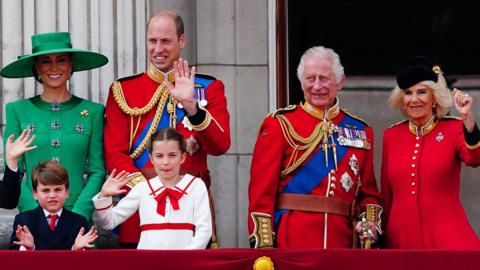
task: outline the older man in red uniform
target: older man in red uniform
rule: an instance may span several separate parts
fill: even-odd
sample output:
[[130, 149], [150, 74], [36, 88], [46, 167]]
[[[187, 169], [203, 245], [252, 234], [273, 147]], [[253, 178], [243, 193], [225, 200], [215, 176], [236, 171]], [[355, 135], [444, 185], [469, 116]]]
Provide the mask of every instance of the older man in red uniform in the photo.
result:
[[[250, 242], [252, 247], [321, 248], [348, 248], [355, 245], [354, 232], [360, 231], [364, 245], [369, 246], [380, 229], [380, 214], [382, 209], [379, 205], [379, 197], [373, 170], [373, 131], [365, 122], [349, 114], [339, 107], [339, 100], [336, 95], [343, 85], [344, 73], [338, 56], [333, 50], [322, 47], [313, 47], [305, 52], [298, 67], [298, 74], [306, 101], [297, 106], [291, 106], [268, 115], [261, 126], [253, 155], [249, 193], [249, 222]], [[364, 212], [358, 217], [359, 209]]]
[[[150, 64], [147, 72], [118, 80], [112, 84], [106, 106], [106, 117], [104, 134], [106, 166], [108, 170], [124, 170], [131, 173], [130, 187], [155, 175], [146, 147], [149, 136], [160, 127], [175, 127], [183, 135], [187, 142], [187, 158], [182, 167], [182, 171], [203, 178], [208, 188], [210, 184], [210, 176], [207, 167], [207, 155], [222, 155], [230, 148], [230, 134], [229, 117], [223, 83], [210, 76], [195, 74], [195, 68], [189, 69], [187, 61], [180, 59], [180, 53], [186, 42], [184, 33], [183, 22], [180, 16], [171, 11], [160, 11], [150, 19], [147, 32], [147, 53]], [[138, 242], [140, 232], [138, 214], [121, 224], [119, 241], [127, 247], [134, 247]]]

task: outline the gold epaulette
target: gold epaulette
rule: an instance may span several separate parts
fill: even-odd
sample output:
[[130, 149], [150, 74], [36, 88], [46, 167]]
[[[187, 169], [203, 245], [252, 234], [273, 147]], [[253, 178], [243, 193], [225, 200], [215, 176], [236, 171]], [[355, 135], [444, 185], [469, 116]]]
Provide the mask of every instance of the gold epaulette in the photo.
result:
[[123, 82], [121, 81], [126, 81], [132, 79], [133, 79], [140, 76], [144, 74], [143, 72], [141, 73], [135, 74], [128, 76], [120, 78], [119, 78], [115, 81]]
[[214, 81], [218, 79], [214, 77], [214, 76], [206, 74], [201, 73], [197, 73], [196, 72], [195, 77], [198, 77], [204, 79], [212, 80]]
[[349, 112], [344, 108], [341, 108], [340, 110], [347, 115], [361, 122], [367, 126], [370, 126], [366, 121], [356, 115], [353, 114]]
[[271, 117], [275, 117], [280, 114], [282, 114], [286, 112], [292, 111], [296, 109], [297, 105], [289, 105], [289, 106], [282, 108], [280, 108], [273, 112], [269, 114]]
[[452, 120], [462, 120], [462, 118], [457, 116], [447, 115], [445, 116], [441, 119]]
[[168, 97], [169, 93], [165, 89], [162, 83], [159, 85], [154, 94], [148, 103], [144, 107], [140, 108], [135, 107], [131, 108], [128, 104], [125, 98], [120, 81], [114, 81], [111, 87], [114, 99], [124, 113], [130, 116], [141, 116], [149, 112], [153, 109], [153, 107], [157, 105], [161, 98], [161, 102], [165, 102]]
[[404, 123], [408, 122], [408, 119], [404, 119], [406, 120], [402, 120], [389, 126], [389, 128], [391, 128]]

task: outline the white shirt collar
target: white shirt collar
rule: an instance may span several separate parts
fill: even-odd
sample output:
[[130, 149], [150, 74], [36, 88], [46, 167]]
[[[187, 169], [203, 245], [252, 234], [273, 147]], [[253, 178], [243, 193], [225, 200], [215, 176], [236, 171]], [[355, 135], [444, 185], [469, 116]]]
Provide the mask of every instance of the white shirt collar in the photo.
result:
[[[52, 213], [48, 212], [47, 210], [42, 208], [42, 209], [43, 210], [45, 217], [49, 218], [47, 217], [52, 214]], [[62, 213], [63, 209], [63, 208], [58, 211], [59, 212], [53, 213], [55, 214], [59, 216], [57, 217], [60, 217]]]

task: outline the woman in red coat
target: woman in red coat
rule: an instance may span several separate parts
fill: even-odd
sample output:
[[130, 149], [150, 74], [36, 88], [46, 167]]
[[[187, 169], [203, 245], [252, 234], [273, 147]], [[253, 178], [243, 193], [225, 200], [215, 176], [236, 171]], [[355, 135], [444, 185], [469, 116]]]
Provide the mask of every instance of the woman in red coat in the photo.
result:
[[[389, 101], [393, 108], [399, 109], [408, 119], [389, 128], [384, 133], [382, 163], [382, 194], [384, 198], [386, 248], [417, 249], [480, 249], [480, 243], [469, 222], [459, 199], [460, 177], [462, 162], [470, 166], [480, 166], [480, 132], [475, 122], [472, 110], [473, 100], [471, 96], [456, 89], [453, 92], [453, 98], [438, 67], [434, 67], [428, 59], [421, 57], [411, 57], [402, 65], [397, 76], [397, 84], [390, 97]], [[453, 103], [460, 114], [460, 118], [446, 116]]]

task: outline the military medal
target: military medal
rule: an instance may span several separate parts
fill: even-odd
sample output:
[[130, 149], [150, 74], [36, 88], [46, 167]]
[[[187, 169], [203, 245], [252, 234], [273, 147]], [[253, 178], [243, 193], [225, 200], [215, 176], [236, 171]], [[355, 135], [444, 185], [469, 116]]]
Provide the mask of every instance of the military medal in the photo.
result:
[[439, 142], [443, 140], [444, 138], [444, 134], [443, 136], [442, 132], [439, 132], [436, 137], [436, 141]]
[[197, 100], [198, 100], [200, 108], [201, 107], [205, 107], [208, 103], [206, 99], [205, 90], [205, 88], [195, 88]]
[[338, 127], [338, 137], [337, 139], [340, 145], [348, 146], [356, 148], [369, 149], [371, 147], [365, 132], [364, 130], [360, 130], [351, 128], [343, 127]]
[[341, 183], [343, 189], [347, 192], [352, 188], [353, 184], [353, 182], [350, 176], [346, 171], [341, 177], [340, 183]]
[[350, 167], [356, 177], [357, 173], [358, 174], [359, 169], [359, 165], [358, 160], [355, 155], [354, 153], [350, 158], [349, 163]]
[[206, 99], [204, 99], [200, 100], [200, 103], [199, 103], [201, 107], [205, 107], [208, 103]]

